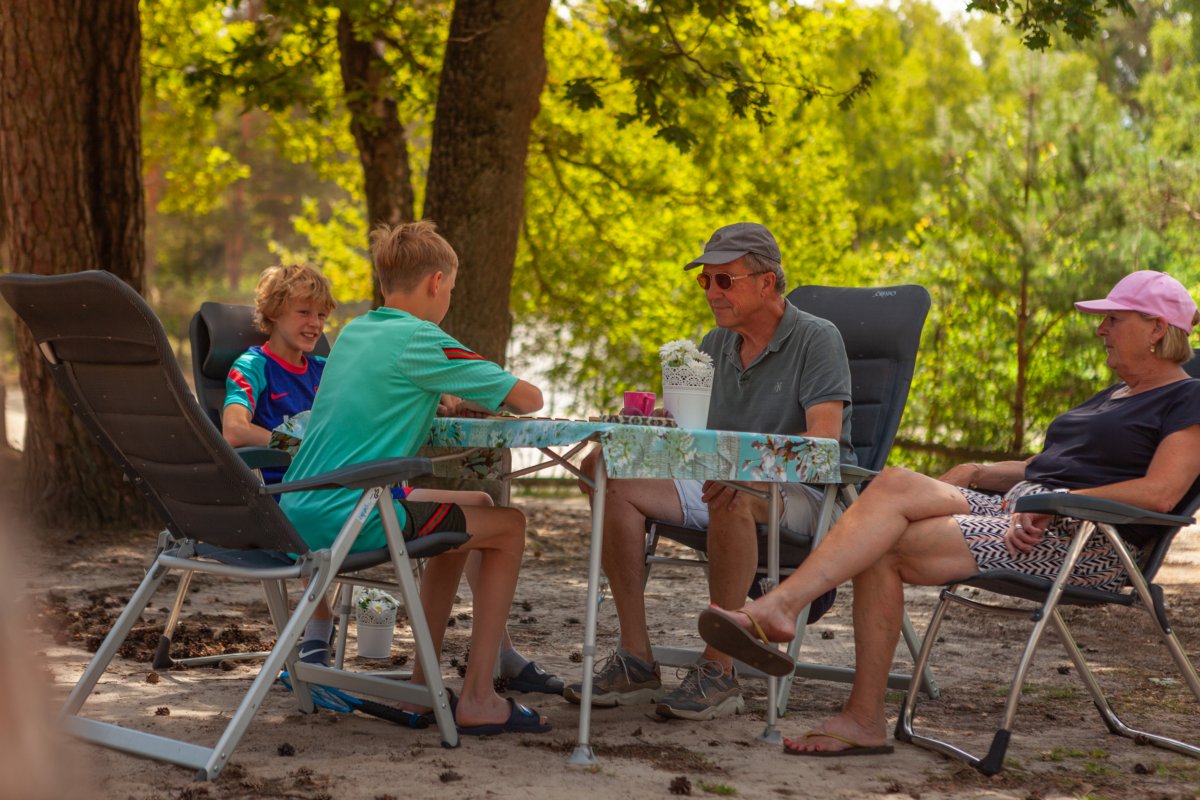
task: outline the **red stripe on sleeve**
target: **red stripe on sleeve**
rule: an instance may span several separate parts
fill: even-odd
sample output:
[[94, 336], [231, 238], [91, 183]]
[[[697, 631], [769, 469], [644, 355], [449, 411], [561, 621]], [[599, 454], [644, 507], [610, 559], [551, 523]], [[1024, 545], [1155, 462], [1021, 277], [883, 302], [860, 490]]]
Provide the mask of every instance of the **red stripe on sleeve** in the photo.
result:
[[486, 360], [484, 357], [464, 348], [444, 348], [443, 351], [448, 360]]
[[229, 379], [233, 381], [245, 394], [249, 403], [252, 414], [255, 410], [255, 399], [252, 386], [241, 371], [233, 367], [229, 374]]

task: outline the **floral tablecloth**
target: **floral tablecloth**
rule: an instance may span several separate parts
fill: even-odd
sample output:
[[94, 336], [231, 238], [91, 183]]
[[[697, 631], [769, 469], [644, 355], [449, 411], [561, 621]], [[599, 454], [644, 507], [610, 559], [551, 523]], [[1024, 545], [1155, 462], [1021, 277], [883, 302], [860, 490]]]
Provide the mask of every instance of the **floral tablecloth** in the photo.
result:
[[[608, 475], [615, 478], [717, 479], [751, 481], [829, 483], [840, 482], [839, 447], [835, 440], [753, 433], [654, 427], [655, 426], [567, 420], [436, 418], [427, 445], [438, 448], [481, 448], [548, 447], [565, 446], [589, 440], [603, 444]], [[473, 471], [477, 478], [492, 472], [495, 459], [475, 457]]]

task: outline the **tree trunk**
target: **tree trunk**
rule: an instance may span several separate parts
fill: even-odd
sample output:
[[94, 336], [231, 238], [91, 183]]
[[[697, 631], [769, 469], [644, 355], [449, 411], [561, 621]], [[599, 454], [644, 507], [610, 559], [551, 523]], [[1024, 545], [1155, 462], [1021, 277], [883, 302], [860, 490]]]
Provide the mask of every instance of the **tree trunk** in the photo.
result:
[[511, 325], [509, 306], [512, 276], [523, 209], [526, 158], [532, 122], [539, 111], [539, 98], [547, 74], [542, 40], [550, 0], [457, 0], [453, 11], [439, 87], [424, 210], [456, 250], [460, 260], [459, 274], [452, 306], [442, 326], [461, 341], [489, 359], [503, 364]]
[[[78, 3], [73, 0], [8, 0], [0, 5], [0, 175], [7, 200], [9, 247], [12, 270], [20, 273], [58, 274], [96, 268], [109, 269], [140, 291], [144, 258], [144, 210], [141, 179], [140, 128], [140, 25], [137, 0]], [[17, 346], [27, 417], [25, 446], [26, 500], [34, 518], [47, 524], [84, 527], [114, 524], [147, 524], [154, 518], [147, 504], [123, 479], [113, 462], [97, 447], [58, 392], [26, 328], [18, 324]]]
[[[391, 93], [389, 68], [376, 49], [376, 42], [360, 37], [349, 14], [343, 10], [339, 16], [337, 29], [341, 71], [347, 107], [351, 118], [351, 132], [355, 139], [363, 170], [369, 231], [381, 224], [393, 225], [414, 220], [414, 197], [405, 130], [399, 118], [398, 105]], [[377, 282], [373, 282], [376, 307], [382, 304], [382, 296]]]

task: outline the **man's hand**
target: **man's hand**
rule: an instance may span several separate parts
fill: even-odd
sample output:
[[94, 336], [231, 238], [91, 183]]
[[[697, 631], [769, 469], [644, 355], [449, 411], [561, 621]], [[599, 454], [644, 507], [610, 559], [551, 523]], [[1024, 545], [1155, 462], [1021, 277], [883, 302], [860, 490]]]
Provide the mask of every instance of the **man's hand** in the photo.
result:
[[731, 510], [737, 507], [740, 495], [739, 491], [718, 481], [708, 480], [702, 484], [702, 499], [710, 508], [723, 506]]
[[1054, 519], [1053, 515], [1029, 513], [1014, 513], [1011, 517], [1009, 530], [1005, 533], [1005, 543], [1010, 555], [1015, 557], [1020, 553], [1028, 554], [1041, 540], [1046, 530]]

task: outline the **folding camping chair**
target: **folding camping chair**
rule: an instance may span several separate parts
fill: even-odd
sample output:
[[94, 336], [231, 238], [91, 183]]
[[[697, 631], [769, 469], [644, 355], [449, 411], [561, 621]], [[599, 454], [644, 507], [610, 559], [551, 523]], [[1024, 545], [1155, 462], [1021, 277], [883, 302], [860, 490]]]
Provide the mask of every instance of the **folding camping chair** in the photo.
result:
[[[1060, 611], [1063, 605], [1090, 607], [1115, 606], [1140, 607], [1146, 611], [1191, 691], [1200, 702], [1200, 678], [1168, 622], [1163, 589], [1152, 582], [1181, 526], [1191, 525], [1200, 506], [1200, 496], [1192, 498], [1182, 515], [1152, 513], [1127, 504], [1073, 494], [1054, 493], [1026, 496], [1017, 502], [1016, 511], [1070, 516], [1086, 522], [1077, 533], [1057, 578], [1052, 580], [1006, 570], [989, 570], [943, 589], [918, 656], [917, 670], [927, 666], [945, 614], [951, 604], [1028, 619], [1034, 623], [1010, 687], [1002, 721], [985, 756], [976, 756], [944, 740], [914, 732], [913, 722], [918, 693], [909, 691], [901, 708], [895, 734], [896, 738], [964, 761], [989, 776], [1002, 770], [1017, 708], [1034, 653], [1048, 627], [1054, 628], [1109, 732], [1200, 759], [1200, 747], [1129, 727], [1116, 715]], [[1116, 593], [1065, 584], [1084, 545], [1095, 529], [1099, 529], [1117, 551], [1131, 584]], [[1135, 562], [1119, 534], [1120, 525], [1161, 525], [1161, 533], [1144, 550], [1140, 563]], [[1034, 609], [975, 600], [962, 591], [967, 587], [976, 587], [1006, 598], [1021, 598], [1041, 605]]]
[[[842, 465], [843, 484], [824, 486], [824, 498], [816, 531], [780, 530], [779, 573], [788, 574], [803, 561], [830, 528], [837, 499], [847, 505], [855, 500], [860, 486], [883, 468], [900, 424], [913, 374], [922, 330], [930, 305], [930, 296], [922, 286], [904, 285], [878, 288], [798, 287], [788, 294], [789, 301], [799, 309], [832, 321], [842, 335], [848, 356], [852, 383], [851, 437], [859, 465]], [[707, 531], [654, 520], [646, 520], [646, 579], [654, 563], [704, 564], [703, 556], [707, 548]], [[784, 714], [792, 680], [797, 676], [844, 682], [853, 681], [854, 668], [798, 662], [793, 674], [782, 679], [775, 714]], [[806, 625], [815, 622], [832, 605], [833, 591], [798, 616], [796, 638], [788, 645], [788, 654], [795, 660], [802, 642]], [[701, 553], [701, 560], [656, 555], [659, 539], [666, 537]], [[676, 648], [655, 648], [655, 657], [666, 664], [687, 664], [694, 660], [695, 651]], [[767, 576], [768, 559], [766, 525], [758, 526], [759, 576]], [[915, 661], [919, 640], [906, 614], [903, 623], [903, 637]], [[888, 684], [892, 688], [908, 688], [912, 676], [891, 673]], [[929, 671], [922, 671], [922, 687], [933, 698], [938, 691]], [[771, 588], [764, 577], [758, 582], [764, 591]]]
[[[111, 748], [196, 769], [198, 779], [214, 779], [224, 767], [280, 671], [288, 669], [301, 711], [313, 711], [312, 683], [431, 706], [445, 746], [457, 746], [458, 736], [411, 570], [410, 558], [432, 556], [468, 541], [468, 534], [447, 532], [409, 544], [403, 540], [391, 502], [378, 502], [392, 484], [429, 471], [427, 459], [386, 459], [347, 467], [305, 480], [265, 487], [220, 436], [185, 384], [162, 327], [141, 297], [111, 273], [92, 271], [59, 276], [0, 275], [0, 292], [29, 328], [58, 385], [91, 434], [166, 521], [152, 565], [68, 697], [61, 718], [68, 732]], [[79, 716], [80, 711], [166, 575], [172, 571], [262, 582], [278, 639], [214, 746], [208, 747]], [[413, 685], [298, 662], [296, 644], [316, 605], [340, 571], [358, 569], [391, 561], [410, 620], [418, 659], [427, 666], [428, 685]], [[362, 490], [361, 499], [329, 549], [310, 551], [270, 495], [282, 492], [338, 488]], [[350, 550], [365, 518], [378, 507], [390, 547], [351, 555]], [[289, 614], [283, 581], [295, 578], [307, 582], [295, 611]]]
[[[195, 392], [203, 411], [217, 428], [221, 428], [227, 376], [235, 360], [251, 346], [264, 344], [269, 337], [254, 325], [254, 308], [243, 305], [204, 302], [190, 321], [189, 331]], [[265, 657], [265, 652], [226, 653], [186, 658], [172, 658], [170, 651], [185, 600], [190, 589], [191, 573], [181, 574], [175, 599], [157, 646], [152, 663], [153, 669], [168, 669], [176, 665], [197, 666], [226, 661]], [[285, 451], [265, 448], [238, 448], [239, 457], [252, 468], [285, 468], [291, 458]], [[317, 355], [327, 355], [330, 348], [327, 337], [323, 334], [313, 352]]]

